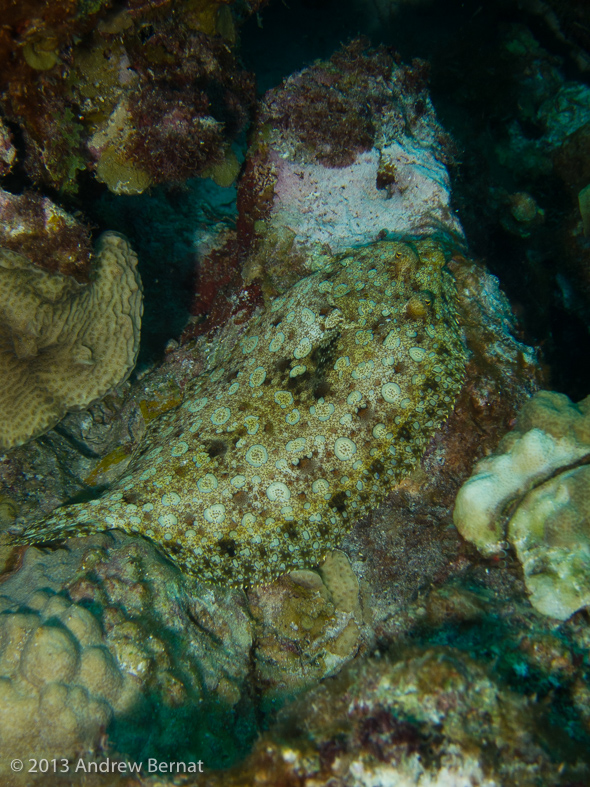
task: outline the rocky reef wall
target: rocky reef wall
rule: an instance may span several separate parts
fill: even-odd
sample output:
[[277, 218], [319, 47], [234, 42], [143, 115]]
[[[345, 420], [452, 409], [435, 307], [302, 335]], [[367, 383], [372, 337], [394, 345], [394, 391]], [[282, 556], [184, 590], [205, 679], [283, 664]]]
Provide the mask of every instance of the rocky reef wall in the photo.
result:
[[[396, 784], [574, 785], [587, 781], [590, 725], [585, 405], [548, 391], [548, 370], [486, 261], [474, 255], [460, 179], [466, 149], [446, 132], [430, 94], [428, 64], [357, 39], [288, 77], [255, 102], [251, 80], [237, 57], [240, 26], [261, 4], [134, 2], [114, 9], [108, 3], [27, 22], [13, 17], [12, 82], [2, 90], [0, 267], [7, 279], [1, 352], [30, 370], [21, 396], [12, 365], [1, 383], [17, 404], [2, 408], [5, 439], [0, 466], [0, 778], [7, 784], [367, 785]], [[168, 274], [192, 242], [197, 249], [193, 279], [169, 278], [191, 303], [192, 316], [156, 360], [137, 362], [141, 302], [135, 248], [143, 278], [157, 291], [158, 266]], [[559, 106], [578, 107], [569, 124], [537, 95], [520, 110], [534, 112], [544, 131], [534, 143], [516, 127], [502, 151], [512, 174], [526, 161], [556, 161], [586, 125], [584, 88], [559, 80], [558, 68], [547, 71]], [[551, 215], [535, 192], [508, 184], [487, 193], [485, 220], [533, 247]], [[61, 774], [18, 772], [9, 763], [33, 758], [67, 763]], [[74, 208], [78, 204], [119, 231], [129, 222], [131, 241], [111, 231], [92, 252], [98, 228]], [[548, 64], [530, 37], [513, 29], [512, 55]], [[113, 356], [124, 360], [83, 398], [85, 386]], [[47, 420], [31, 395], [50, 378], [57, 382], [39, 389], [53, 415]], [[405, 4], [379, 4], [380, 19], [393, 18]], [[38, 107], [18, 103], [19, 91], [44, 97]], [[218, 181], [200, 190], [189, 177]], [[160, 297], [164, 321], [175, 304]], [[141, 776], [118, 766], [141, 762]], [[583, 245], [581, 214], [573, 232]], [[68, 151], [59, 147], [69, 123]], [[50, 338], [51, 357], [39, 337]]]

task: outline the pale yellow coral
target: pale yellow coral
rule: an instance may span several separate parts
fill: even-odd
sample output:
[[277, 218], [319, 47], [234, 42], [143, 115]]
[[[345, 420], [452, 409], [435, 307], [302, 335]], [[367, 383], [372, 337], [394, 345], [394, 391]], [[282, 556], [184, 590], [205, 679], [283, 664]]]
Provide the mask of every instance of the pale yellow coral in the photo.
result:
[[34, 783], [26, 774], [22, 780], [10, 772], [10, 758], [72, 758], [79, 752], [97, 746], [105, 728], [116, 712], [125, 713], [136, 700], [141, 686], [115, 659], [106, 646], [98, 620], [86, 609], [70, 602], [66, 597], [38, 591], [30, 597], [30, 612], [17, 612], [18, 606], [5, 597], [0, 597], [1, 607], [5, 607], [0, 614], [0, 746], [3, 756], [0, 766], [0, 780], [3, 785], [16, 785]]
[[148, 188], [151, 182], [149, 174], [133, 163], [129, 161], [125, 154], [125, 144], [129, 137], [133, 126], [126, 100], [122, 99], [113, 110], [106, 124], [96, 131], [91, 140], [90, 144], [92, 148], [101, 151], [96, 167], [96, 173], [97, 179], [106, 184], [111, 191], [116, 194], [140, 194]]
[[505, 532], [504, 514], [513, 502], [523, 496], [531, 487], [548, 478], [559, 468], [575, 462], [590, 454], [590, 397], [576, 406], [565, 395], [541, 390], [523, 408], [513, 429], [502, 441], [496, 453], [478, 462], [471, 477], [464, 483], [457, 496], [453, 515], [456, 527], [466, 540], [473, 542], [483, 554], [490, 555], [498, 552], [502, 549]]
[[351, 567], [350, 562], [346, 554], [340, 550], [333, 550], [326, 558], [321, 568], [322, 579], [329, 592], [336, 610], [346, 614], [352, 614], [359, 622], [362, 618], [359, 594], [359, 582]]
[[520, 413], [514, 428], [501, 442], [497, 453], [478, 463], [473, 474], [458, 492], [454, 512], [454, 521], [461, 534], [487, 555], [497, 552], [505, 545], [505, 537], [515, 549], [522, 566], [532, 605], [543, 614], [563, 620], [590, 603], [590, 473], [587, 464], [590, 453], [590, 397], [575, 405], [565, 395], [542, 391], [532, 397]]
[[362, 612], [359, 597], [359, 584], [346, 554], [339, 550], [333, 550], [326, 558], [319, 572], [310, 570], [297, 570], [290, 573], [269, 588], [253, 591], [250, 596], [252, 614], [257, 623], [256, 652], [257, 669], [268, 694], [286, 691], [292, 692], [337, 672], [356, 655], [361, 645]]
[[590, 604], [590, 467], [584, 465], [552, 478], [528, 494], [521, 503], [509, 524], [509, 540], [514, 545], [521, 563], [533, 606], [543, 614], [563, 620], [568, 618], [579, 609]]
[[81, 285], [68, 277], [43, 271], [21, 255], [6, 249], [0, 249], [0, 449], [9, 449], [41, 434], [56, 424], [68, 411], [84, 408], [123, 381], [133, 368], [138, 353], [142, 307], [142, 296], [136, 256], [124, 238], [114, 233], [105, 233], [98, 242], [94, 278], [89, 285]]

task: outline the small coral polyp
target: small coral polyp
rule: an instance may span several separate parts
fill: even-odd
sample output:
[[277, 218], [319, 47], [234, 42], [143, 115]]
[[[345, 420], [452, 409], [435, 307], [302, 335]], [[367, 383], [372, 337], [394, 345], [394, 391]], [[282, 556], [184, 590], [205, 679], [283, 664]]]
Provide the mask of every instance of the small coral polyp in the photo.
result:
[[[357, 520], [380, 504], [393, 484], [409, 474], [423, 454], [431, 438], [451, 412], [464, 375], [465, 353], [455, 313], [453, 278], [445, 271], [445, 256], [440, 246], [431, 240], [414, 243], [383, 242], [335, 256], [327, 268], [304, 278], [252, 318], [240, 341], [220, 340], [211, 370], [187, 383], [182, 406], [153, 423], [127, 473], [103, 498], [64, 508], [26, 532], [27, 542], [113, 528], [147, 536], [182, 567], [204, 581], [235, 584], [262, 584], [291, 569], [313, 566], [336, 545]], [[407, 308], [422, 294], [423, 309]]]

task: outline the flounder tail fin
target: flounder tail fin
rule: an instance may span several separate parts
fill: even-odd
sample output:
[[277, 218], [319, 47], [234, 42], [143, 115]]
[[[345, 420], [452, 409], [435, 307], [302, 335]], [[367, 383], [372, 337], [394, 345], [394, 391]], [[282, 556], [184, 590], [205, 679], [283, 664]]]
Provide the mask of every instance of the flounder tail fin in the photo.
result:
[[109, 529], [109, 525], [103, 522], [101, 515], [89, 516], [88, 512], [75, 505], [56, 509], [52, 514], [45, 518], [27, 525], [21, 532], [12, 535], [12, 543], [22, 545], [30, 545], [76, 537], [81, 537], [94, 534]]

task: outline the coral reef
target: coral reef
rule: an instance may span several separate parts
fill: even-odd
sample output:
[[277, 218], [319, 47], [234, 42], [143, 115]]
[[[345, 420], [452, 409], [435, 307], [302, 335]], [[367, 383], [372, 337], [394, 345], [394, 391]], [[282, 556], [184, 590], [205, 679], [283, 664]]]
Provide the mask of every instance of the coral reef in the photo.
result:
[[363, 623], [358, 580], [345, 553], [337, 550], [328, 554], [318, 573], [310, 570], [295, 570], [269, 586], [253, 588], [248, 593], [249, 607], [256, 625], [254, 652], [256, 660], [256, 681], [267, 703], [292, 696], [322, 679], [337, 672], [354, 657], [364, 643], [360, 633]]
[[[158, 754], [205, 758], [226, 765], [245, 750], [258, 728], [253, 716], [252, 685], [266, 710], [340, 669], [359, 650], [362, 621], [358, 582], [344, 553], [329, 554], [320, 572], [298, 571], [284, 577], [273, 589], [251, 591], [248, 601], [242, 592], [205, 588], [160, 557], [151, 543], [116, 532], [76, 540], [66, 549], [0, 547], [2, 586], [0, 605], [0, 738], [5, 755], [74, 759], [82, 752], [96, 759], [121, 752], [129, 757]], [[0, 763], [0, 776], [9, 784], [9, 760]], [[147, 730], [153, 742], [146, 748]]]
[[[315, 266], [336, 266], [336, 269], [313, 275], [296, 285], [291, 294], [300, 298], [300, 321], [294, 309], [287, 310], [284, 299], [270, 302], [262, 313], [252, 315], [252, 304], [246, 289], [233, 298], [233, 314], [221, 332], [170, 354], [168, 363], [153, 378], [147, 395], [146, 380], [134, 391], [135, 403], [123, 418], [135, 422], [127, 429], [122, 422], [124, 445], [95, 460], [94, 469], [85, 464], [88, 497], [97, 493], [95, 482], [110, 484], [109, 494], [89, 504], [58, 511], [52, 521], [30, 531], [29, 538], [82, 532], [85, 526], [94, 526], [102, 511], [111, 527], [120, 526], [155, 539], [175, 561], [196, 560], [192, 565], [209, 573], [200, 576], [240, 582], [240, 571], [247, 571], [254, 549], [259, 549], [262, 568], [255, 567], [254, 577], [279, 574], [302, 557], [291, 558], [290, 539], [308, 540], [291, 522], [307, 522], [310, 550], [304, 564], [314, 565], [371, 506], [366, 500], [380, 499], [388, 487], [384, 476], [398, 478], [408, 474], [398, 454], [408, 439], [419, 441], [416, 457], [425, 450], [438, 422], [417, 409], [413, 420], [395, 411], [373, 385], [380, 374], [381, 386], [389, 369], [412, 386], [433, 383], [422, 379], [424, 364], [433, 363], [412, 343], [419, 338], [422, 343], [431, 339], [428, 327], [431, 317], [435, 332], [441, 328], [453, 337], [450, 356], [441, 369], [463, 366], [463, 351], [452, 307], [451, 278], [439, 268], [446, 260], [431, 242], [419, 242], [414, 246], [426, 262], [415, 268], [417, 260], [411, 246], [382, 243], [333, 258], [327, 253], [309, 256]], [[472, 460], [483, 453], [486, 445], [493, 449], [515, 409], [535, 386], [535, 355], [511, 336], [516, 328], [496, 281], [475, 263], [469, 263], [459, 253], [448, 264], [459, 284], [459, 328], [465, 333], [471, 356], [459, 409], [452, 416], [452, 428], [437, 436], [423, 460], [432, 469], [432, 494], [441, 494], [449, 505], [458, 480], [468, 474]], [[403, 280], [398, 288], [384, 291], [416, 337], [401, 335], [399, 346], [375, 369], [373, 324], [389, 325], [394, 316], [391, 303], [378, 307], [383, 297], [379, 274], [372, 275], [385, 261], [374, 263], [370, 258], [383, 250], [399, 249], [402, 256], [391, 263], [390, 274]], [[259, 333], [269, 332], [268, 341], [285, 337], [283, 349], [277, 348], [283, 366], [266, 375], [260, 386], [250, 386], [250, 377], [260, 365], [267, 372], [267, 355], [276, 364], [276, 356], [259, 340]], [[376, 475], [378, 490], [366, 488], [365, 478], [342, 474], [368, 452], [369, 473]], [[257, 411], [259, 401], [275, 415], [301, 421], [282, 427], [288, 433], [278, 436]], [[267, 569], [261, 546], [250, 542], [259, 538], [261, 529], [272, 550], [282, 551]], [[334, 450], [339, 436], [353, 443], [358, 456], [342, 460]], [[391, 408], [394, 429], [383, 434], [377, 418], [376, 407]], [[252, 445], [262, 446], [268, 460], [260, 465], [261, 471], [251, 465], [246, 456]], [[300, 499], [292, 491], [304, 493], [318, 478], [333, 486]], [[362, 54], [361, 63], [369, 70], [389, 56]], [[317, 461], [326, 453], [335, 479], [327, 480]], [[367, 391], [367, 406], [347, 403], [351, 393]], [[313, 444], [337, 425], [331, 444]], [[164, 415], [143, 439], [143, 431], [151, 417]], [[419, 468], [415, 480], [407, 481], [412, 490], [425, 483]], [[35, 508], [30, 506], [21, 515], [22, 524], [29, 524]], [[351, 352], [337, 352], [327, 339], [353, 348]], [[366, 278], [347, 281], [357, 268], [366, 270]], [[363, 284], [358, 296], [344, 291], [352, 282], [356, 288]], [[285, 251], [280, 259], [283, 269], [293, 256]], [[333, 313], [341, 325], [324, 325]], [[216, 365], [225, 369], [226, 376], [216, 379]], [[445, 403], [445, 413], [452, 412], [452, 394]], [[358, 48], [345, 50], [345, 65]], [[14, 479], [6, 493], [14, 503]], [[465, 436], [485, 432], [487, 441]], [[311, 530], [320, 531], [315, 551]], [[500, 387], [504, 394], [500, 401], [491, 394]], [[324, 283], [314, 292], [303, 292], [315, 283]], [[217, 397], [227, 390], [227, 407]], [[399, 363], [402, 346], [407, 350], [407, 359]], [[188, 448], [198, 438], [201, 451]], [[290, 500], [279, 499], [285, 485]], [[240, 413], [240, 422], [231, 418], [232, 409]], [[203, 549], [203, 537], [215, 550]], [[167, 429], [178, 441], [171, 446]], [[447, 462], [455, 472], [440, 469]], [[405, 432], [403, 418], [413, 426]], [[276, 324], [283, 319], [288, 332]], [[383, 450], [390, 445], [396, 456]], [[195, 494], [193, 481], [201, 481]], [[228, 249], [235, 243], [229, 234]], [[281, 385], [280, 375], [283, 374], [287, 385]], [[229, 412], [228, 421], [217, 424]], [[250, 478], [253, 489], [244, 488]], [[160, 378], [162, 394], [156, 393]], [[66, 496], [56, 488], [56, 497]]]
[[[358, 42], [288, 80], [265, 99], [240, 187], [238, 229], [191, 186], [156, 189], [147, 196], [101, 194], [104, 226], [143, 211], [138, 233], [154, 261], [150, 276], [160, 281], [163, 317], [175, 309], [157, 262], [172, 268], [199, 243], [193, 321], [155, 369], [145, 371], [84, 413], [70, 413], [55, 430], [0, 459], [0, 525], [45, 543], [20, 547], [0, 535], [0, 646], [14, 616], [31, 615], [39, 637], [64, 635], [76, 654], [70, 670], [48, 678], [43, 657], [28, 667], [29, 635], [22, 652], [0, 675], [38, 704], [22, 710], [11, 694], [0, 698], [0, 721], [17, 709], [15, 729], [37, 729], [43, 694], [38, 675], [70, 698], [75, 717], [68, 733], [56, 724], [56, 745], [69, 758], [84, 750], [100, 761], [160, 756], [178, 761], [201, 759], [221, 772], [199, 775], [198, 785], [374, 785], [399, 784], [571, 785], [585, 783], [590, 720], [588, 613], [584, 609], [560, 624], [528, 604], [526, 591], [580, 607], [583, 594], [570, 583], [554, 592], [546, 570], [543, 490], [569, 503], [554, 514], [551, 550], [573, 544], [568, 577], [584, 573], [586, 487], [585, 468], [551, 464], [546, 455], [508, 470], [500, 481], [522, 499], [513, 519], [513, 540], [526, 574], [498, 531], [499, 549], [484, 557], [451, 526], [454, 497], [476, 461], [494, 452], [517, 412], [542, 379], [535, 351], [526, 345], [509, 303], [483, 263], [464, 258], [460, 227], [449, 207], [448, 144], [429, 104], [423, 64], [403, 68], [385, 49], [370, 53]], [[113, 79], [94, 127], [98, 170], [113, 161], [114, 189], [148, 170], [143, 151], [129, 173], [118, 168], [149, 128], [131, 125], [132, 96]], [[516, 422], [522, 438], [537, 429], [573, 464], [586, 457], [574, 449], [587, 440], [580, 409], [550, 399]], [[146, 20], [141, 1], [136, 16], [125, 8], [76, 46], [78, 62], [90, 75], [103, 58], [114, 72], [133, 52], [134, 19]], [[505, 182], [491, 195], [506, 235], [527, 244], [543, 230], [546, 204], [528, 184]], [[320, 190], [341, 176], [356, 214], [340, 213], [332, 247], [326, 218], [305, 174], [313, 167]], [[179, 116], [157, 115], [156, 132], [172, 137], [197, 111], [178, 83]], [[82, 669], [87, 649], [100, 652], [115, 690], [108, 693]], [[145, 48], [166, 43], [178, 54], [167, 26], [144, 30]], [[161, 785], [192, 780], [144, 774], [121, 783]], [[89, 643], [67, 623], [85, 615], [97, 636]], [[221, 181], [226, 175], [220, 157], [198, 165]], [[175, 61], [165, 46], [154, 72], [156, 82]], [[200, 2], [183, 8], [177, 41], [187, 42], [184, 11], [210, 7]], [[99, 100], [84, 74], [77, 80], [94, 108]], [[31, 744], [26, 732], [10, 751], [22, 757]], [[62, 537], [107, 527], [110, 532], [61, 542]], [[140, 54], [129, 74], [130, 86], [142, 80]], [[286, 212], [291, 194], [302, 213], [307, 193], [305, 219]], [[397, 145], [409, 158], [396, 164], [387, 155]], [[291, 167], [304, 176], [282, 191]], [[231, 767], [259, 734], [252, 756]], [[491, 495], [475, 501], [496, 515]], [[65, 501], [66, 507], [39, 521], [48, 510]], [[227, 152], [222, 134], [211, 146]]]
[[142, 308], [141, 285], [136, 268], [137, 258], [125, 240], [119, 235], [106, 232], [97, 244], [94, 278], [88, 285], [81, 285], [60, 273], [48, 273], [19, 253], [5, 249], [0, 250], [0, 278], [2, 285], [1, 365], [2, 369], [0, 447], [5, 450], [35, 437], [55, 425], [68, 410], [82, 409], [124, 380], [134, 366], [138, 350]]
[[[345, 547], [371, 587], [397, 605], [410, 599], [422, 582], [439, 581], [461, 565], [459, 538], [450, 539], [451, 509], [459, 483], [469, 475], [474, 461], [495, 449], [517, 411], [537, 385], [538, 369], [534, 353], [514, 337], [516, 326], [507, 301], [483, 265], [457, 257], [448, 263], [457, 283], [457, 305], [469, 352], [465, 383], [448, 422], [432, 439], [420, 464], [402, 484], [393, 487], [384, 506], [359, 520]], [[141, 446], [146, 426], [163, 414], [173, 415], [183, 400], [182, 392], [206, 367], [217, 343], [204, 336], [169, 353], [162, 366], [124, 389], [124, 396], [110, 397], [83, 414], [71, 414], [46, 439], [30, 443], [27, 451], [16, 449], [1, 463], [4, 495], [19, 507], [19, 521], [27, 524], [79, 491], [88, 498], [117, 481]], [[244, 311], [238, 311], [225, 329], [231, 338], [244, 335]], [[389, 609], [378, 602], [373, 611], [377, 619]], [[280, 592], [281, 597], [288, 597], [291, 580]], [[424, 531], [422, 522], [432, 523]], [[271, 586], [263, 592], [274, 593]]]
[[32, 192], [26, 192], [21, 195], [15, 195], [0, 189], [0, 247], [19, 253], [40, 269], [53, 273], [55, 272], [70, 276], [80, 283], [88, 283], [90, 272], [90, 262], [92, 249], [89, 229], [48, 198]]
[[262, 3], [244, 2], [233, 12], [224, 0], [184, 3], [176, 1], [123, 3], [114, 9], [112, 2], [81, 3], [81, 7], [57, 0], [49, 13], [40, 2], [30, 0], [24, 4], [1, 3], [4, 24], [0, 46], [0, 104], [6, 118], [19, 126], [25, 140], [25, 170], [36, 182], [67, 191], [76, 191], [80, 172], [90, 169], [116, 193], [140, 193], [152, 183], [183, 179], [209, 170], [227, 178], [222, 165], [233, 160], [227, 145], [243, 127], [253, 103], [253, 80], [241, 70], [231, 49], [236, 39], [236, 24]]
[[556, 759], [541, 725], [535, 721], [532, 702], [507, 689], [489, 675], [484, 666], [452, 648], [438, 647], [407, 650], [393, 657], [372, 658], [350, 668], [336, 679], [328, 680], [282, 711], [275, 726], [261, 738], [250, 757], [237, 768], [187, 781], [188, 785], [239, 787], [243, 785], [301, 785], [305, 787], [398, 785], [402, 787], [476, 784], [488, 787], [533, 787], [539, 783], [559, 785], [582, 783], [588, 772], [583, 765]]
[[590, 398], [574, 405], [565, 395], [543, 391], [536, 394], [523, 408], [512, 431], [501, 441], [496, 454], [477, 463], [472, 476], [459, 491], [454, 510], [454, 521], [461, 534], [486, 555], [502, 551], [506, 538], [513, 545], [522, 564], [533, 606], [544, 614], [564, 620], [590, 602], [588, 562], [590, 532], [587, 525], [588, 474], [584, 466], [575, 468], [576, 464], [585, 463], [590, 455]]
[[[435, 589], [449, 577], [461, 576], [469, 562], [458, 536], [449, 528], [450, 510], [459, 479], [467, 475], [474, 458], [494, 448], [519, 404], [535, 385], [535, 361], [533, 353], [513, 337], [515, 328], [509, 305], [483, 266], [457, 256], [448, 263], [457, 285], [456, 304], [469, 348], [467, 378], [449, 420], [432, 438], [420, 463], [404, 481], [394, 486], [385, 504], [359, 519], [344, 543], [351, 562], [341, 552], [331, 554], [317, 572], [299, 569], [271, 584], [247, 590], [247, 605], [241, 593], [201, 587], [169, 566], [165, 577], [152, 564], [138, 563], [151, 590], [159, 589], [164, 600], [186, 598], [191, 612], [187, 620], [174, 601], [167, 602], [161, 616], [144, 605], [142, 616], [146, 628], [161, 639], [168, 626], [193, 638], [188, 649], [183, 638], [171, 651], [197, 653], [195, 663], [187, 666], [183, 677], [225, 662], [225, 655], [244, 672], [232, 673], [225, 683], [214, 669], [209, 685], [214, 694], [219, 679], [222, 696], [229, 698], [256, 696], [259, 712], [266, 713], [327, 675], [335, 674], [357, 653], [403, 635], [414, 638], [413, 627], [426, 620], [434, 630], [446, 620], [468, 620], [471, 632], [486, 613], [487, 596], [458, 588]], [[146, 422], [165, 413], [175, 416], [184, 390], [218, 345], [203, 337], [170, 353], [162, 367], [133, 385], [129, 398]], [[71, 551], [85, 556], [79, 560], [93, 572], [94, 560], [87, 556], [87, 539], [73, 539], [63, 548], [44, 554], [45, 575]], [[155, 556], [155, 549], [142, 539], [120, 536], [115, 530], [100, 543], [124, 544], [136, 554]], [[115, 712], [107, 732], [115, 752], [133, 752]], [[97, 573], [101, 576], [117, 576], [122, 569], [117, 550], [108, 546]], [[186, 709], [196, 730], [213, 723], [211, 714], [187, 701]], [[535, 651], [538, 639], [529, 631], [531, 659], [546, 666], [554, 656]], [[98, 472], [118, 471], [129, 459], [113, 452], [111, 469], [107, 461], [98, 463]], [[231, 341], [246, 337], [240, 314], [226, 328]], [[236, 750], [230, 736], [242, 732], [216, 729], [211, 735], [229, 749]], [[483, 574], [492, 599], [498, 592], [498, 570]], [[258, 752], [241, 772], [247, 784], [252, 780], [250, 767], [260, 772]], [[102, 610], [109, 602], [91, 590], [92, 609]], [[74, 565], [60, 574], [67, 584], [78, 574]], [[509, 599], [502, 619], [514, 620], [513, 599]], [[236, 613], [250, 622], [246, 633], [233, 619]], [[220, 650], [208, 657], [209, 633]], [[30, 591], [39, 584], [38, 579], [22, 575]], [[84, 575], [83, 587], [96, 585], [91, 575]], [[433, 585], [431, 598], [415, 597]], [[97, 406], [97, 429], [105, 403]], [[123, 419], [123, 426], [133, 423], [130, 412]], [[234, 630], [243, 632], [238, 639], [228, 639]], [[498, 620], [495, 607], [488, 613], [494, 622]], [[231, 778], [225, 769], [219, 779]], [[297, 743], [289, 738], [290, 752]], [[143, 439], [139, 428], [136, 446]], [[198, 756], [208, 751], [203, 743]], [[583, 703], [581, 688], [576, 696]]]
[[[395, 489], [385, 505], [363, 518], [345, 542], [353, 568], [341, 552], [330, 556], [319, 572], [296, 571], [267, 586], [248, 590], [248, 608], [237, 591], [205, 590], [169, 566], [164, 577], [151, 562], [132, 560], [153, 593], [158, 588], [165, 605], [155, 618], [150, 606], [133, 606], [147, 630], [172, 643], [172, 653], [206, 653], [184, 669], [182, 679], [204, 668], [206, 672], [227, 659], [237, 669], [249, 665], [251, 672], [212, 673], [210, 686], [228, 701], [254, 693], [265, 712], [327, 675], [337, 672], [357, 652], [404, 634], [414, 640], [416, 621], [430, 626], [434, 637], [444, 621], [467, 621], [471, 633], [499, 592], [499, 570], [482, 570], [488, 595], [452, 587], [435, 590], [448, 576], [461, 576], [468, 561], [457, 536], [446, 527], [458, 479], [468, 474], [473, 458], [495, 447], [499, 433], [506, 429], [515, 407], [534, 386], [534, 356], [512, 336], [514, 320], [496, 282], [481, 265], [456, 257], [449, 264], [457, 283], [457, 307], [466, 330], [469, 353], [467, 379], [449, 421], [433, 438], [419, 466]], [[163, 367], [133, 386], [146, 418], [178, 407], [180, 394], [212, 349], [204, 336], [196, 345], [187, 345], [169, 354]], [[285, 773], [260, 762], [261, 752], [277, 752], [276, 746], [287, 746], [292, 760], [279, 759], [280, 768], [301, 767], [297, 739], [289, 732], [281, 732], [279, 744], [272, 733], [262, 738], [252, 758], [237, 770], [205, 777], [213, 784], [252, 783], [254, 776], [273, 784]], [[100, 537], [103, 551], [97, 572], [100, 577], [118, 577], [123, 563], [109, 543], [119, 544], [164, 566], [149, 543], [114, 533]], [[80, 562], [94, 572], [95, 560], [87, 553], [93, 539], [74, 539], [63, 549], [44, 554], [44, 577], [71, 551], [81, 555], [79, 564], [62, 569], [63, 582], [70, 583]], [[567, 656], [551, 638], [542, 646], [535, 631], [527, 629], [528, 642], [521, 644], [533, 663], [554, 671]], [[192, 731], [212, 726], [218, 717], [187, 700], [186, 710]], [[115, 713], [107, 731], [115, 752], [134, 752]], [[479, 772], [477, 760], [467, 758], [441, 767], [442, 776]], [[79, 583], [89, 590], [93, 611], [109, 607], [109, 600], [92, 589], [96, 584], [90, 572]], [[243, 731], [216, 728], [210, 735], [228, 750], [237, 745], [230, 737], [234, 734], [243, 739]], [[396, 763], [380, 766], [364, 760], [367, 769], [377, 768], [379, 777], [401, 778]], [[506, 600], [501, 618], [522, 626], [522, 612], [515, 618], [513, 597]], [[172, 623], [174, 630], [192, 638], [190, 647], [164, 635]], [[119, 604], [136, 595], [134, 580], [126, 591], [116, 582]], [[200, 737], [196, 755], [210, 763], [216, 760]], [[579, 688], [575, 696], [583, 708], [581, 673], [570, 668]], [[498, 613], [492, 606], [489, 627], [496, 642]], [[473, 717], [468, 697], [455, 718]], [[187, 599], [190, 616], [179, 615], [178, 598]], [[22, 575], [29, 592], [40, 584], [37, 579]], [[433, 584], [435, 588], [426, 599], [415, 597]], [[246, 633], [243, 619], [233, 620], [235, 614], [252, 622]], [[220, 649], [207, 656], [211, 640]], [[152, 377], [163, 384], [158, 396]], [[514, 769], [522, 768], [521, 759], [515, 757]], [[241, 632], [239, 638], [229, 639], [232, 631]], [[238, 704], [236, 713], [245, 714], [244, 707]], [[309, 778], [319, 778], [316, 766]]]
[[[565, 77], [562, 61], [545, 50], [529, 29], [520, 25], [513, 25], [502, 31], [496, 44], [497, 51], [489, 52], [488, 57], [498, 57], [499, 61], [488, 77], [490, 92], [478, 98], [490, 106], [494, 114], [502, 112], [506, 114], [504, 133], [493, 140], [492, 154], [506, 173], [506, 177], [497, 179], [506, 183], [526, 183], [541, 195], [539, 184], [540, 178], [552, 176], [554, 157], [561, 146], [590, 121], [590, 88], [582, 81], [574, 81]], [[518, 100], [518, 107], [511, 105], [512, 95], [494, 87], [494, 81], [506, 78], [504, 70], [509, 68], [515, 72], [511, 77], [512, 90]]]
[[[266, 276], [277, 291], [299, 277], [322, 266], [322, 252], [336, 253], [392, 236], [426, 236], [443, 227], [459, 234], [462, 230], [450, 208], [449, 178], [445, 165], [451, 157], [451, 144], [436, 119], [427, 89], [428, 65], [418, 60], [410, 66], [398, 65], [386, 50], [369, 50], [365, 41], [357, 40], [324, 61], [288, 78], [281, 86], [267, 93], [259, 114], [238, 195], [240, 214], [238, 229], [241, 246], [253, 252], [248, 262], [245, 277]], [[287, 257], [289, 265], [280, 264]]]
[[464, 352], [456, 325], [451, 278], [444, 271], [445, 255], [434, 242], [425, 241], [415, 246], [386, 242], [335, 258], [331, 270], [307, 277], [252, 320], [236, 346], [234, 334], [219, 344], [208, 371], [184, 386], [182, 408], [159, 419], [142, 443], [141, 452], [125, 475], [102, 501], [60, 510], [56, 516], [27, 529], [27, 541], [103, 529], [105, 524], [152, 537], [175, 560], [205, 581], [261, 582], [294, 568], [314, 565], [354, 522], [382, 499], [392, 480], [406, 476], [421, 457], [430, 438], [450, 412], [463, 380]]
[[[1, 783], [10, 785], [10, 757], [78, 758], [83, 752], [98, 759], [107, 751], [126, 751], [130, 757], [141, 756], [147, 738], [156, 734], [152, 751], [162, 754], [173, 747], [187, 756], [197, 753], [229, 763], [240, 745], [238, 736], [232, 736], [232, 709], [238, 706], [246, 718], [249, 702], [240, 700], [248, 670], [253, 628], [240, 597], [223, 591], [202, 591], [161, 558], [147, 541], [134, 540], [120, 533], [77, 540], [71, 549], [47, 551], [31, 548], [6, 554], [0, 597], [0, 740], [4, 756], [0, 768]], [[223, 728], [228, 739], [222, 755], [209, 742], [212, 730], [223, 737]], [[248, 744], [245, 718], [242, 723], [242, 747]]]

